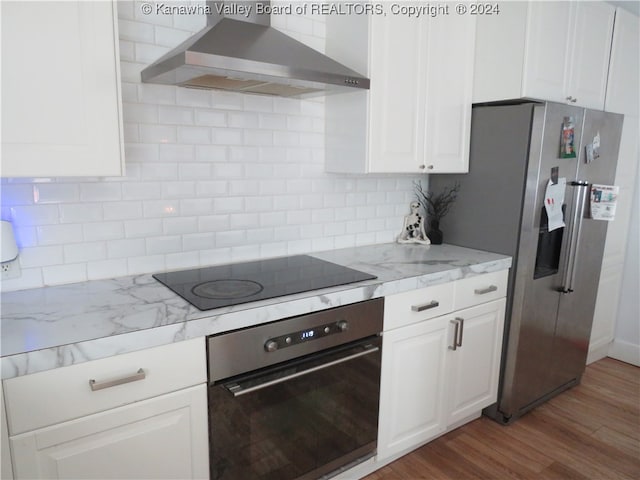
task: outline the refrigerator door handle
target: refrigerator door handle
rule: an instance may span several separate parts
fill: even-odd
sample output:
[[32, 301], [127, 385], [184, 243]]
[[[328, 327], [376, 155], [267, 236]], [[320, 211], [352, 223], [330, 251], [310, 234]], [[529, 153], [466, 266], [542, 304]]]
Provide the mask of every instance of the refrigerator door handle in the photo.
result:
[[561, 293], [569, 293], [573, 292], [573, 284], [575, 280], [575, 268], [577, 260], [577, 253], [579, 240], [584, 212], [585, 203], [584, 199], [586, 191], [589, 184], [585, 181], [574, 181], [569, 184], [578, 189], [574, 198], [574, 206], [572, 210], [573, 215], [570, 221], [567, 261], [563, 276], [561, 289], [559, 289]]
[[587, 182], [575, 182], [580, 184], [577, 186], [580, 188], [578, 195], [580, 204], [578, 218], [577, 231], [575, 237], [575, 241], [573, 249], [573, 259], [571, 273], [568, 287], [569, 293], [573, 292], [574, 288], [576, 273], [576, 266], [579, 260], [578, 258], [580, 241], [582, 230], [582, 226], [587, 198], [589, 183]]

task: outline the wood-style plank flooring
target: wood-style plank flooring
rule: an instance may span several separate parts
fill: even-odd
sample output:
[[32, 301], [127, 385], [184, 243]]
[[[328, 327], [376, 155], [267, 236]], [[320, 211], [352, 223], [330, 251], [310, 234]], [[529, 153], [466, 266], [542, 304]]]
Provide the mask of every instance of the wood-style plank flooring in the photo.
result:
[[441, 480], [490, 479], [587, 479], [591, 480], [640, 479], [640, 368], [607, 358], [588, 366], [580, 384], [527, 414], [510, 426], [503, 426], [483, 417], [441, 437], [365, 478], [365, 480], [393, 480], [426, 479]]

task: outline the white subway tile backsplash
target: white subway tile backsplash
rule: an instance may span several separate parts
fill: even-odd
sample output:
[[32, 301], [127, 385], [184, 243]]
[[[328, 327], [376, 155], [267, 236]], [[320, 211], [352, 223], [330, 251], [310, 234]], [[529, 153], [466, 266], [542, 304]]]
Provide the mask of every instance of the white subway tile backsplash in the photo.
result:
[[162, 198], [179, 198], [194, 197], [196, 192], [195, 185], [196, 185], [194, 181], [174, 181], [170, 182], [162, 182]]
[[[142, 1], [118, 1], [126, 173], [123, 178], [2, 179], [2, 218], [13, 221], [21, 252], [22, 277], [1, 282], [3, 290], [10, 290], [161, 271], [346, 247], [395, 240], [413, 195], [413, 177], [384, 175], [374, 177], [329, 175], [324, 173], [324, 98], [298, 99], [140, 83], [140, 70], [206, 24], [203, 15], [171, 15], [166, 8], [173, 2], [150, 2], [154, 10], [149, 16], [142, 13]], [[324, 50], [325, 21], [322, 16], [289, 17], [277, 14], [271, 19], [278, 28], [317, 49]], [[184, 0], [191, 6], [206, 6], [205, 0]]]
[[124, 238], [124, 227], [122, 222], [110, 221], [112, 222], [101, 222], [87, 223], [82, 225], [83, 239], [86, 241], [111, 240], [120, 239]]
[[217, 213], [229, 213], [242, 212], [245, 210], [244, 199], [241, 197], [222, 197], [213, 199], [213, 210]]
[[195, 251], [188, 252], [172, 253], [164, 256], [165, 260], [165, 268], [168, 270], [180, 270], [202, 266], [199, 252]]
[[197, 215], [192, 217], [182, 217], [162, 218], [162, 232], [167, 235], [175, 235], [193, 233], [198, 232], [198, 219]]
[[178, 166], [178, 175], [180, 180], [184, 180], [193, 179], [193, 180], [211, 177], [211, 165], [204, 163], [184, 163], [180, 162]]
[[158, 119], [159, 123], [164, 124], [187, 125], [194, 125], [194, 114], [193, 110], [189, 108], [169, 106], [160, 106], [158, 110]]
[[[37, 186], [29, 184], [7, 184], [3, 183], [0, 187], [1, 205], [28, 205], [32, 204], [36, 201], [35, 197]], [[47, 202], [38, 202], [42, 204]]]
[[219, 145], [239, 145], [243, 144], [243, 130], [239, 129], [225, 128], [212, 128], [213, 142]]
[[211, 95], [209, 91], [186, 88], [174, 89], [177, 96], [177, 104], [182, 106], [203, 107], [211, 107]]
[[225, 247], [223, 248], [217, 248], [206, 250], [202, 250], [200, 253], [200, 264], [205, 266], [214, 265], [224, 264], [229, 262], [231, 257], [231, 247]]
[[64, 263], [63, 248], [60, 244], [55, 246], [42, 246], [25, 248], [21, 249], [19, 256], [21, 266], [25, 268], [34, 267], [41, 267], [51, 265], [58, 265]]
[[218, 109], [231, 110], [242, 110], [244, 107], [243, 97], [245, 96], [244, 94], [227, 92], [221, 91], [211, 91], [211, 106]]
[[211, 141], [211, 130], [206, 127], [185, 127], [181, 126], [177, 128], [177, 138], [180, 143], [193, 144], [209, 144]]
[[215, 246], [215, 233], [210, 232], [208, 233], [195, 233], [187, 234], [182, 236], [183, 248], [187, 252], [191, 251], [195, 251], [211, 249]]
[[56, 204], [68, 202], [74, 202], [79, 200], [79, 192], [80, 190], [78, 185], [62, 184], [55, 183], [45, 184], [35, 184], [33, 187], [32, 202], [40, 204]]
[[214, 209], [212, 199], [208, 198], [201, 198], [197, 199], [188, 199], [180, 200], [180, 211], [182, 215], [206, 215], [212, 213]]
[[141, 176], [147, 180], [154, 180], [175, 179], [178, 175], [178, 163], [173, 163], [148, 162], [141, 165]]
[[[64, 245], [69, 243], [80, 242], [83, 240], [83, 236], [82, 225], [77, 224], [63, 225], [49, 225], [36, 227], [37, 237], [37, 244], [42, 245]], [[20, 244], [25, 247], [25, 245], [21, 240]], [[18, 237], [23, 240], [22, 236]]]
[[133, 258], [146, 255], [145, 240], [140, 238], [138, 239], [130, 239], [114, 240], [107, 243], [107, 255], [109, 259], [120, 258]]
[[162, 219], [138, 219], [134, 220], [131, 220], [124, 222], [124, 226], [125, 236], [128, 238], [144, 238], [161, 235], [164, 233]]
[[113, 278], [128, 275], [127, 267], [127, 263], [126, 259], [115, 259], [113, 260], [91, 261], [87, 263], [87, 276], [88, 280], [92, 280]]
[[140, 137], [140, 141], [144, 143], [175, 143], [177, 140], [177, 130], [175, 126], [139, 124]]
[[68, 264], [72, 264], [84, 262], [102, 260], [106, 259], [106, 244], [103, 242], [91, 242], [89, 243], [75, 243], [64, 245], [63, 250], [64, 258], [64, 262]]
[[245, 244], [246, 240], [245, 232], [244, 230], [236, 231], [228, 230], [230, 231], [216, 232], [215, 237], [215, 247], [232, 247], [238, 245]]
[[227, 113], [219, 111], [204, 110], [198, 109], [195, 113], [195, 124], [200, 126], [223, 127], [227, 127]]
[[244, 104], [244, 108], [246, 111], [261, 112], [273, 112], [273, 98], [270, 96], [253, 95], [247, 94], [249, 95], [243, 95]]
[[217, 162], [223, 162], [227, 160], [227, 147], [223, 146], [215, 145], [198, 145], [195, 147], [196, 157], [196, 161]]
[[228, 126], [235, 128], [257, 128], [259, 125], [259, 115], [255, 113], [245, 112], [229, 112], [227, 115]]
[[179, 200], [165, 199], [167, 200], [151, 200], [143, 201], [143, 216], [146, 218], [156, 218], [161, 217], [176, 216], [180, 214], [180, 204]]
[[150, 237], [146, 238], [146, 252], [150, 255], [174, 253], [182, 251], [182, 237], [178, 235], [170, 236]]
[[249, 229], [257, 227], [259, 223], [259, 213], [238, 213], [236, 214], [230, 215], [230, 228], [233, 230], [245, 229]]
[[196, 195], [199, 197], [212, 197], [224, 195], [228, 192], [228, 182], [224, 180], [210, 180], [206, 181], [198, 181], [196, 184]]
[[120, 183], [101, 183], [86, 183], [80, 185], [80, 201], [99, 202], [104, 202], [120, 200], [122, 196], [122, 189]]
[[[24, 227], [18, 226], [14, 226], [14, 235], [19, 249], [26, 247], [34, 247], [42, 244], [39, 240], [37, 232], [37, 228], [42, 228], [30, 226]], [[57, 225], [51, 225], [54, 227]]]
[[267, 145], [274, 145], [274, 134], [277, 132], [251, 129], [253, 130], [245, 130], [244, 135], [244, 141], [246, 145], [262, 146]]
[[4, 218], [4, 220], [10, 220], [15, 225], [19, 225], [24, 227], [38, 225], [48, 225], [54, 223], [58, 223], [59, 219], [58, 208], [56, 205], [25, 205], [23, 206], [18, 206], [10, 207], [10, 218]]
[[132, 182], [128, 183], [123, 183], [122, 188], [123, 200], [133, 200], [156, 199], [161, 197], [161, 184], [156, 182]]
[[230, 215], [224, 214], [218, 215], [198, 216], [198, 232], [210, 232], [223, 231], [228, 229], [230, 224]]
[[[132, 21], [121, 18], [118, 22], [118, 32], [121, 39], [137, 42], [154, 43], [154, 26]], [[119, 13], [123, 11], [120, 6], [130, 2], [119, 2]]]
[[124, 201], [122, 202], [115, 202], [105, 203], [103, 208], [104, 212], [104, 220], [121, 220], [141, 218], [143, 210], [141, 201]]
[[138, 98], [142, 103], [154, 105], [172, 105], [176, 104], [176, 88], [171, 86], [151, 84], [139, 84], [137, 87]]
[[128, 258], [127, 259], [127, 275], [134, 275], [146, 273], [163, 272], [166, 268], [165, 255], [149, 255], [139, 254]]
[[155, 32], [155, 44], [162, 46], [172, 48], [178, 45], [191, 36], [192, 31], [182, 30], [178, 30], [174, 28], [170, 28], [159, 26], [151, 27]]
[[55, 285], [80, 282], [87, 280], [87, 270], [86, 263], [82, 263], [78, 264], [68, 264], [43, 267], [42, 272], [44, 285]]

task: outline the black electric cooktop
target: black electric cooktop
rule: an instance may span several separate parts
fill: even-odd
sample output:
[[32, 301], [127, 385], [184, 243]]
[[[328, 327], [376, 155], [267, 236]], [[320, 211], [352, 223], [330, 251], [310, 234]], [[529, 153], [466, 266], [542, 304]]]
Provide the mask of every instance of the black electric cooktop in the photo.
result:
[[305, 255], [300, 255], [256, 261], [155, 274], [152, 276], [200, 310], [207, 310], [298, 293], [378, 278], [377, 277], [346, 267]]

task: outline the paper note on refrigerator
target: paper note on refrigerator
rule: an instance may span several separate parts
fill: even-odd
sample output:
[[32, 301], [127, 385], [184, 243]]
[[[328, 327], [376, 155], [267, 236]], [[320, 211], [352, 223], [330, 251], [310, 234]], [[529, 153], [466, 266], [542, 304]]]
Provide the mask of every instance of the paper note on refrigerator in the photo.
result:
[[591, 219], [611, 221], [614, 220], [619, 189], [619, 186], [613, 186], [593, 184], [591, 188], [591, 193], [590, 197], [591, 201]]
[[548, 183], [545, 194], [544, 204], [548, 219], [548, 232], [565, 226], [562, 207], [564, 203], [566, 184], [566, 178], [559, 178], [555, 185], [550, 179]]

